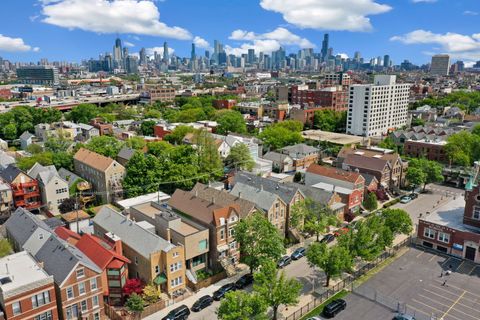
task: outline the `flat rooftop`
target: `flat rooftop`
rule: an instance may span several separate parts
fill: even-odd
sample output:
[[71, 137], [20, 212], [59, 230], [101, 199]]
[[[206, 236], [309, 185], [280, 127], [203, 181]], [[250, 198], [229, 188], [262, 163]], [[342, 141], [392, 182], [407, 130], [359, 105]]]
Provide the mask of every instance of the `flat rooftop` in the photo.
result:
[[[46, 273], [26, 251], [22, 251], [5, 257], [0, 260], [0, 288], [4, 295], [5, 296], [18, 294], [22, 293], [22, 287], [38, 282], [42, 285], [49, 282], [53, 282], [53, 278]], [[33, 288], [29, 285], [24, 291], [28, 291]]]
[[170, 199], [170, 196], [164, 193], [159, 191], [160, 192], [156, 192], [132, 198], [121, 200], [117, 202], [117, 205], [121, 207], [123, 209], [129, 209], [130, 207], [142, 204], [153, 202], [160, 200], [160, 202], [164, 202]]
[[308, 140], [321, 141], [326, 141], [334, 144], [343, 145], [358, 144], [362, 143], [365, 138], [357, 136], [339, 133], [328, 132], [319, 130], [307, 130], [302, 132], [303, 137]]
[[456, 199], [449, 202], [443, 205], [436, 210], [427, 215], [424, 219], [419, 219], [421, 220], [434, 223], [440, 225], [444, 226], [461, 231], [470, 232], [480, 234], [480, 228], [475, 227], [467, 225], [463, 223], [463, 218], [465, 207], [465, 200], [463, 196], [457, 196]]

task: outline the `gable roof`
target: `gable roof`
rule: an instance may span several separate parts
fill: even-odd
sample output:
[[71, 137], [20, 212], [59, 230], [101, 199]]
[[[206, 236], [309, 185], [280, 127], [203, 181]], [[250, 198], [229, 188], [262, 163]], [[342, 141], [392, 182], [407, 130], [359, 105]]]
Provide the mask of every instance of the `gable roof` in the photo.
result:
[[272, 151], [268, 152], [263, 156], [263, 159], [265, 159], [277, 162], [281, 162], [283, 163], [286, 159], [291, 158], [288, 154], [283, 154], [278, 152]]
[[162, 251], [167, 252], [176, 247], [168, 241], [145, 229], [119, 212], [108, 206], [103, 206], [96, 215], [93, 220], [94, 224], [99, 226], [108, 232], [111, 232], [121, 238], [121, 241], [143, 256], [149, 258], [151, 253]]
[[76, 244], [75, 246], [92, 260], [97, 266], [103, 270], [105, 270], [110, 263], [115, 260], [119, 260], [125, 263], [130, 263], [130, 260], [123, 256], [117, 253], [110, 247], [108, 243], [97, 237], [88, 234], [84, 234]]
[[355, 183], [359, 178], [362, 178], [360, 174], [356, 172], [348, 171], [336, 168], [329, 167], [316, 164], [312, 164], [307, 168], [306, 172], [339, 180], [351, 183]]
[[333, 197], [334, 193], [330, 192], [310, 186], [302, 185], [303, 184], [291, 183], [294, 185], [298, 187], [302, 192], [306, 198], [309, 198], [316, 202], [324, 204], [328, 203], [331, 199]]
[[21, 174], [26, 174], [26, 173], [19, 169], [19, 168], [12, 164], [10, 164], [7, 168], [1, 171], [0, 172], [0, 177], [4, 179], [6, 182], [11, 183]]
[[264, 190], [275, 194], [279, 196], [286, 204], [290, 204], [293, 200], [297, 193], [297, 192], [302, 193], [298, 187], [294, 185], [278, 183], [278, 182], [271, 179], [264, 178], [256, 175], [252, 173], [242, 171], [235, 174], [234, 183], [241, 183], [249, 185], [256, 188], [261, 188], [262, 186]]
[[300, 155], [301, 156], [305, 156], [312, 153], [318, 153], [319, 149], [316, 148], [302, 143], [291, 146], [288, 146], [281, 149], [280, 150], [282, 153], [287, 154], [294, 159], [298, 159]]
[[122, 147], [122, 148], [117, 156], [117, 158], [119, 158], [127, 160], [127, 161], [131, 159], [135, 153], [135, 150], [130, 148], [126, 146]]
[[30, 177], [40, 180], [43, 184], [47, 184], [55, 177], [61, 178], [58, 173], [54, 165], [46, 166], [44, 166], [37, 162], [27, 173]]
[[392, 167], [396, 161], [401, 161], [401, 158], [398, 153], [385, 153], [381, 151], [377, 150], [369, 149], [354, 149], [351, 147], [343, 147], [338, 154], [338, 158], [343, 158], [345, 159], [352, 155], [361, 156], [370, 159], [374, 158], [375, 159], [380, 159], [388, 161]]
[[234, 204], [226, 206], [222, 206], [213, 202], [195, 196], [193, 192], [184, 191], [180, 189], [177, 189], [168, 202], [171, 207], [191, 217], [208, 224], [218, 225], [218, 221], [216, 218], [229, 213], [231, 208], [234, 208], [239, 215], [240, 209], [238, 204]]
[[[84, 148], [80, 148], [74, 156], [74, 159], [102, 172], [106, 171], [112, 163], [116, 162], [116, 161], [108, 157], [99, 154]], [[118, 162], [117, 164], [121, 166]]]
[[9, 165], [17, 163], [16, 162], [16, 160], [6, 152], [2, 150], [0, 150], [0, 171], [3, 169], [7, 168]]
[[238, 205], [240, 212], [240, 217], [244, 218], [250, 214], [255, 208], [255, 203], [243, 198], [235, 196], [225, 191], [218, 190], [207, 186], [201, 183], [197, 182], [191, 192], [196, 196], [202, 199], [209, 201], [213, 199], [215, 203], [221, 206]]
[[366, 169], [379, 172], [383, 172], [383, 171], [386, 166], [391, 166], [388, 160], [373, 157], [371, 158], [366, 157], [359, 155], [350, 155], [344, 160], [344, 164], [355, 168]]
[[78, 179], [85, 180], [74, 173], [64, 168], [60, 168], [58, 171], [58, 175], [64, 180], [67, 182], [69, 187], [70, 187], [76, 183]]
[[257, 188], [241, 183], [236, 183], [231, 191], [231, 194], [250, 201], [254, 203], [261, 209], [266, 212], [268, 212], [279, 197], [277, 195], [270, 192], [266, 191], [262, 188]]
[[23, 132], [21, 136], [19, 138], [22, 140], [26, 140], [30, 139], [34, 137], [34, 135], [27, 131]]
[[31, 235], [35, 232], [37, 228], [41, 228], [47, 232], [51, 232], [51, 228], [36, 216], [32, 214], [27, 210], [23, 208], [19, 207], [16, 211], [12, 213], [9, 219], [5, 222], [5, 226], [9, 235], [13, 238], [18, 245], [22, 247], [27, 242]]

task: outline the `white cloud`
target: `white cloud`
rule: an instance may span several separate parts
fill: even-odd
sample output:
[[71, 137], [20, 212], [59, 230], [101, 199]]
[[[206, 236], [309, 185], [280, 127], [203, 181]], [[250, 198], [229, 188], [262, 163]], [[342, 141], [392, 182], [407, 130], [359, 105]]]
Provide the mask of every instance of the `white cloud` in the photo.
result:
[[192, 38], [190, 32], [183, 28], [175, 26], [171, 27], [160, 21], [160, 13], [154, 2], [150, 0], [42, 0], [42, 7], [43, 22], [62, 27], [72, 29], [78, 29], [100, 33], [121, 33], [156, 36], [187, 40]]
[[278, 0], [261, 0], [260, 5], [266, 10], [281, 13], [286, 21], [296, 26], [304, 28], [338, 30], [357, 31], [369, 31], [373, 28], [371, 24], [369, 16], [384, 13], [389, 11], [393, 8], [387, 5], [378, 3], [373, 0], [343, 0], [340, 5], [338, 0], [298, 0], [294, 1]]
[[399, 41], [405, 44], [411, 45], [412, 44], [431, 44], [441, 46], [435, 50], [439, 52], [432, 52], [429, 54], [442, 53], [449, 53], [453, 58], [471, 60], [480, 60], [480, 34], [464, 35], [450, 32], [443, 34], [437, 34], [430, 31], [423, 30], [416, 30], [401, 36], [395, 36], [390, 38], [391, 41]]
[[[153, 57], [155, 52], [160, 55], [163, 56], [163, 52], [164, 50], [163, 46], [159, 47], [156, 47], [146, 48], [146, 54], [149, 56]], [[170, 56], [173, 54], [175, 50], [172, 48], [168, 47], [168, 52]]]
[[282, 46], [297, 46], [301, 48], [314, 48], [315, 44], [311, 43], [308, 39], [299, 36], [282, 27], [279, 27], [271, 32], [260, 34], [239, 29], [232, 32], [232, 33], [228, 39], [240, 41], [249, 41], [240, 45], [240, 47], [235, 48], [230, 46], [226, 46], [226, 53], [238, 55], [248, 52], [248, 49], [255, 49], [256, 52], [260, 52], [269, 53], [277, 50]]
[[132, 43], [127, 41], [123, 41], [123, 45], [127, 47], [135, 47], [135, 44]]
[[476, 16], [480, 14], [479, 13], [475, 11], [473, 11], [467, 10], [463, 12], [463, 16], [464, 15]]
[[24, 52], [31, 51], [38, 52], [40, 49], [37, 47], [32, 47], [29, 45], [25, 44], [24, 40], [21, 38], [13, 38], [5, 36], [1, 34], [0, 35], [0, 51], [13, 52]]
[[437, 2], [437, 0], [412, 0], [413, 3], [433, 3]]
[[210, 50], [211, 48], [209, 42], [202, 38], [198, 36], [195, 36], [193, 40], [193, 42], [196, 46], [196, 47], [205, 49]]

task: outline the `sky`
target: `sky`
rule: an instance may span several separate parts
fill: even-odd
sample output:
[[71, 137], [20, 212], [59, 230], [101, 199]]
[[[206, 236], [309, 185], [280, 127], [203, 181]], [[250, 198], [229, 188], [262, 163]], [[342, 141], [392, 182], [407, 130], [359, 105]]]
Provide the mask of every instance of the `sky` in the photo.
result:
[[324, 32], [330, 34], [330, 45], [336, 54], [344, 54], [352, 58], [356, 50], [366, 59], [389, 54], [396, 64], [406, 59], [418, 64], [429, 63], [432, 54], [449, 53], [453, 60], [462, 60], [470, 64], [480, 59], [480, 0], [2, 0], [2, 10], [0, 25], [0, 57], [14, 61], [37, 61], [44, 58], [54, 61], [64, 61], [79, 62], [84, 59], [96, 58], [102, 53], [111, 52], [116, 36], [120, 37], [131, 53], [136, 53], [144, 46], [148, 53], [162, 52], [163, 41], [167, 41], [170, 49], [180, 56], [190, 56], [191, 44], [195, 42], [198, 56], [211, 48], [215, 39], [223, 43], [228, 53], [241, 54], [252, 48], [259, 52], [268, 53], [282, 46], [290, 53], [295, 53], [302, 48], [313, 48], [316, 52], [320, 51]]

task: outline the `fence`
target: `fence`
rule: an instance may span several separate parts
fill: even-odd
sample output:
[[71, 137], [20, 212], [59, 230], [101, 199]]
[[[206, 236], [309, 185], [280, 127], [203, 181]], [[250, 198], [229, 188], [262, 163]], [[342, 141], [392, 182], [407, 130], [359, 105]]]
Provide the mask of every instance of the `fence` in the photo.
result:
[[163, 299], [153, 304], [146, 306], [143, 311], [139, 314], [130, 313], [124, 308], [116, 308], [111, 306], [107, 304], [104, 304], [104, 309], [105, 313], [109, 319], [114, 320], [129, 320], [142, 319], [159, 311], [166, 307], [166, 303]]
[[196, 284], [191, 282], [190, 280], [187, 280], [187, 284], [189, 288], [191, 288], [194, 292], [198, 292], [201, 289], [209, 286], [217, 282], [226, 278], [227, 278], [227, 273], [224, 271], [221, 272], [198, 282]]
[[[285, 320], [298, 320], [339, 292], [345, 289], [354, 290], [354, 281], [367, 273], [367, 272], [376, 267], [390, 257], [394, 256], [401, 248], [408, 246], [411, 242], [411, 237], [408, 237], [400, 243], [385, 251], [373, 261], [366, 264], [357, 270], [341, 279], [341, 280], [330, 288], [318, 294], [319, 295], [292, 314], [285, 318]], [[420, 318], [416, 318], [420, 320], [425, 320]], [[408, 306], [404, 305], [404, 309]], [[399, 303], [397, 300], [395, 303]]]

